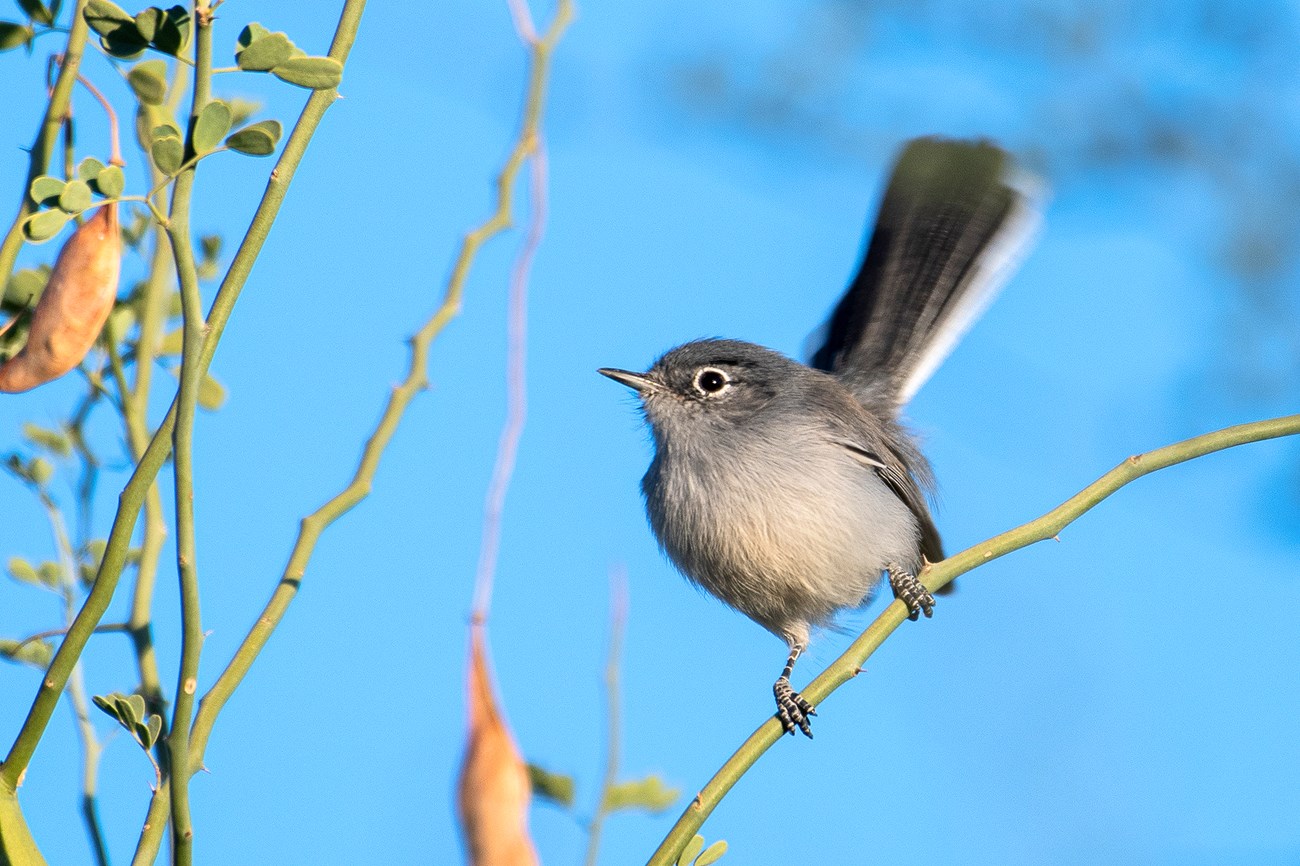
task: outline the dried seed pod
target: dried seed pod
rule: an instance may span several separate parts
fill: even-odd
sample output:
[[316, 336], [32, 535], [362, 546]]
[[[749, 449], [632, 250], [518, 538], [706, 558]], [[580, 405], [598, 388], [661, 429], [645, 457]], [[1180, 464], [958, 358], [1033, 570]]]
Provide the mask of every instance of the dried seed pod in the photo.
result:
[[22, 392], [58, 378], [76, 367], [89, 351], [100, 333], [116, 299], [122, 252], [117, 206], [115, 202], [103, 206], [74, 232], [59, 253], [45, 288], [32, 315], [27, 343], [20, 352], [0, 367], [0, 392]]
[[531, 790], [527, 769], [496, 702], [481, 626], [471, 626], [470, 661], [468, 675], [469, 728], [466, 749], [458, 785], [458, 810], [468, 861], [473, 866], [537, 866], [539, 860], [528, 832], [527, 821]]

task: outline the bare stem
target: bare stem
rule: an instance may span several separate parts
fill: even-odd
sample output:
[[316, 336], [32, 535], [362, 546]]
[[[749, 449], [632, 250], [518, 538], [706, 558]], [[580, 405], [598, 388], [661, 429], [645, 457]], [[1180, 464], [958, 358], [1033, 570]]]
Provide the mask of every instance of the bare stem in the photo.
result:
[[522, 163], [535, 145], [544, 99], [550, 53], [571, 17], [571, 3], [562, 0], [545, 39], [534, 46], [523, 122], [516, 142], [496, 182], [497, 198], [494, 214], [465, 237], [440, 306], [410, 340], [410, 360], [404, 382], [393, 388], [377, 426], [364, 448], [360, 463], [348, 485], [314, 513], [304, 518], [284, 572], [263, 610], [220, 677], [201, 701], [192, 736], [193, 763], [199, 765], [215, 719], [240, 683], [286, 613], [299, 588], [321, 533], [369, 494], [378, 464], [404, 413], [414, 396], [427, 385], [428, 353], [433, 340], [459, 312], [465, 280], [479, 248], [490, 237], [509, 227], [514, 181]]
[[596, 866], [603, 823], [609, 813], [608, 804], [609, 794], [618, 782], [621, 728], [620, 673], [622, 650], [628, 612], [628, 590], [626, 573], [620, 568], [612, 571], [610, 577], [611, 603], [609, 647], [605, 672], [605, 681], [607, 700], [607, 734], [606, 765], [597, 808], [588, 829], [588, 844], [585, 862], [586, 866]]
[[[175, 510], [177, 531], [177, 567], [180, 585], [182, 641], [173, 717], [168, 742], [173, 855], [176, 866], [190, 866], [193, 856], [193, 829], [189, 804], [189, 782], [193, 769], [190, 761], [189, 738], [203, 637], [196, 557], [193, 466], [193, 435], [199, 385], [205, 371], [200, 359], [206, 337], [199, 286], [189, 226], [189, 220], [196, 165], [192, 163], [177, 175], [173, 189], [168, 228], [180, 289], [183, 321], [183, 345], [173, 440]], [[212, 13], [208, 3], [199, 0], [194, 7], [195, 53], [192, 105], [186, 151], [196, 153], [193, 137], [199, 115], [210, 99], [212, 36]]]

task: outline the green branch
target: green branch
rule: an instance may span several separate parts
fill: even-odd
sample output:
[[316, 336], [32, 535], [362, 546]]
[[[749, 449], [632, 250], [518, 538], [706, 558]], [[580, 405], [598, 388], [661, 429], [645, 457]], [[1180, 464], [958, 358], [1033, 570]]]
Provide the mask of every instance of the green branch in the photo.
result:
[[365, 446], [360, 463], [349, 484], [314, 513], [303, 519], [287, 565], [269, 601], [221, 676], [200, 703], [192, 740], [192, 762], [201, 765], [206, 744], [216, 718], [278, 626], [295, 596], [321, 533], [369, 494], [378, 463], [411, 401], [427, 384], [428, 353], [432, 342], [460, 310], [465, 280], [481, 244], [510, 225], [515, 181], [521, 165], [536, 148], [552, 50], [572, 17], [569, 0], [561, 0], [546, 36], [532, 45], [530, 74], [522, 124], [514, 146], [497, 180], [495, 213], [465, 236], [439, 308], [410, 340], [410, 357], [406, 379], [393, 389], [377, 426]]
[[[177, 566], [180, 588], [182, 643], [171, 729], [168, 740], [173, 856], [177, 866], [190, 866], [193, 856], [193, 829], [189, 805], [189, 783], [193, 768], [189, 760], [189, 739], [203, 637], [196, 558], [193, 469], [193, 434], [200, 382], [205, 371], [200, 361], [205, 341], [205, 330], [189, 220], [197, 160], [191, 159], [175, 178], [168, 230], [180, 288], [182, 307], [183, 346], [173, 436], [175, 510], [177, 531]], [[197, 151], [194, 136], [200, 114], [210, 100], [212, 39], [212, 11], [206, 1], [200, 0], [194, 4], [195, 42], [194, 86], [186, 149], [191, 155]]]
[[[926, 569], [922, 576], [925, 584], [932, 592], [950, 583], [956, 578], [984, 563], [1040, 541], [1054, 538], [1065, 527], [1125, 485], [1149, 473], [1231, 447], [1300, 433], [1300, 414], [1226, 428], [1142, 454], [1132, 456], [1056, 508], [1033, 521], [989, 539]], [[731, 788], [784, 733], [780, 722], [773, 717], [760, 726], [725, 763], [689, 805], [648, 862], [647, 866], [669, 866]], [[907, 617], [906, 606], [895, 600], [843, 654], [801, 692], [809, 701], [818, 706], [833, 692], [857, 675], [866, 661]]]

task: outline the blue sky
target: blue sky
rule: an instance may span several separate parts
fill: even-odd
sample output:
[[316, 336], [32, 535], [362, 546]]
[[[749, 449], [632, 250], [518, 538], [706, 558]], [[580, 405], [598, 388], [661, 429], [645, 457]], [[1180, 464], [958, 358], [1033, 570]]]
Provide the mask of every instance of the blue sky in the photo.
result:
[[[893, 151], [915, 134], [989, 135], [1021, 154], [1049, 186], [1040, 240], [1003, 294], [908, 409], [940, 479], [939, 527], [953, 552], [1039, 515], [1130, 454], [1225, 425], [1295, 411], [1294, 263], [1253, 284], [1222, 266], [1221, 239], [1279, 198], [1250, 199], [1287, 183], [1269, 150], [1296, 143], [1295, 65], [1275, 44], [1296, 27], [1290, 6], [1266, 4], [1228, 33], [1171, 4], [1102, 4], [1094, 20], [1068, 4], [1017, 3], [993, 15], [978, 3], [884, 4], [843, 49], [814, 2], [585, 4], [557, 52], [547, 120], [551, 219], [530, 280], [529, 416], [505, 518], [491, 635], [498, 679], [518, 741], [529, 760], [577, 776], [580, 814], [591, 812], [601, 774], [609, 570], [626, 567], [632, 598], [623, 673], [625, 776], [657, 772], [689, 798], [767, 713], [784, 645], [683, 582], [655, 548], [636, 488], [651, 451], [631, 397], [594, 368], [643, 368], [669, 346], [704, 335], [744, 338], [796, 355], [850, 278]], [[782, 863], [792, 846], [810, 863], [1289, 863], [1300, 857], [1300, 642], [1299, 445], [1285, 441], [1249, 446], [1142, 479], [1048, 542], [970, 574], [927, 622], [905, 625], [816, 718], [816, 740], [783, 739], [736, 788], [704, 828], [742, 863]], [[201, 689], [218, 674], [278, 579], [300, 519], [345, 484], [388, 390], [405, 369], [405, 339], [436, 306], [461, 234], [489, 213], [491, 181], [515, 131], [525, 62], [503, 3], [437, 4], [418, 22], [398, 3], [369, 8], [337, 104], [325, 117], [213, 364], [231, 399], [197, 424], [196, 504], [205, 642]], [[434, 346], [430, 379], [384, 458], [371, 498], [326, 533], [288, 617], [219, 721], [193, 792], [198, 852], [209, 862], [447, 863], [459, 856], [450, 798], [463, 737], [462, 667], [484, 492], [504, 411], [505, 296], [518, 231], [487, 245], [467, 285], [464, 311]], [[52, 863], [88, 861], [76, 807], [78, 763], [70, 716], [61, 706], [20, 792], [28, 818]], [[101, 807], [115, 861], [129, 859], [153, 774], [132, 743], [115, 736], [103, 760]], [[227, 154], [203, 165], [194, 228], [238, 237], [271, 165]], [[42, 95], [38, 60], [0, 55], [11, 121], [0, 172], [16, 199]], [[225, 4], [215, 37], [226, 52], [248, 19], [285, 31], [309, 53], [324, 53], [334, 22], [315, 5]], [[50, 558], [49, 534], [23, 488], [0, 477], [0, 554]], [[676, 817], [617, 815], [607, 825], [602, 863], [642, 862]], [[0, 443], [15, 443], [22, 421], [55, 422], [78, 389], [72, 380], [0, 402]], [[0, 636], [56, 626], [54, 597], [0, 582]], [[539, 804], [531, 821], [545, 863], [579, 862], [586, 837], [571, 816]], [[813, 81], [770, 123], [746, 100], [792, 57]], [[92, 692], [133, 687], [125, 641], [101, 636], [86, 659]], [[36, 690], [36, 671], [0, 666], [0, 731], [8, 744]], [[267, 115], [290, 119], [302, 92], [263, 77], [223, 77], [217, 93], [264, 99]], [[1079, 54], [1040, 52], [1025, 21], [1095, 23]], [[173, 681], [178, 635], [174, 578], [156, 597], [165, 682]], [[1182, 131], [1185, 161], [1132, 155], [1151, 129]], [[828, 633], [799, 665], [797, 685], [840, 654], [850, 637]], [[680, 82], [701, 69], [726, 72], [718, 100], [683, 98]], [[105, 62], [87, 66], [121, 106], [128, 98]], [[1229, 149], [1218, 120], [1236, 115], [1252, 121]], [[123, 476], [101, 484], [103, 528]], [[81, 135], [103, 134], [87, 101]], [[48, 246], [25, 250], [22, 264], [49, 260]], [[879, 606], [845, 621], [863, 628]]]

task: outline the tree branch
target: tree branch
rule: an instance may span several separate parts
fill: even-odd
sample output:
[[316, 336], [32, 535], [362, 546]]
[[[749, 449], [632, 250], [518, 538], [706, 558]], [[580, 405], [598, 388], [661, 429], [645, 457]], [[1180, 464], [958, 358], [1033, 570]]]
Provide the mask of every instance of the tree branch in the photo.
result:
[[[987, 540], [928, 568], [921, 575], [928, 589], [937, 590], [980, 565], [1034, 543], [1056, 537], [1061, 530], [1122, 487], [1146, 474], [1238, 445], [1300, 434], [1300, 414], [1230, 427], [1130, 457], [1053, 510], [1032, 521]], [[783, 734], [781, 723], [773, 716], [761, 725], [723, 765], [689, 805], [652, 856], [646, 866], [669, 866], [732, 787]], [[801, 692], [810, 701], [818, 706], [843, 684], [854, 678], [864, 663], [908, 616], [903, 602], [892, 602], [840, 657]]]

